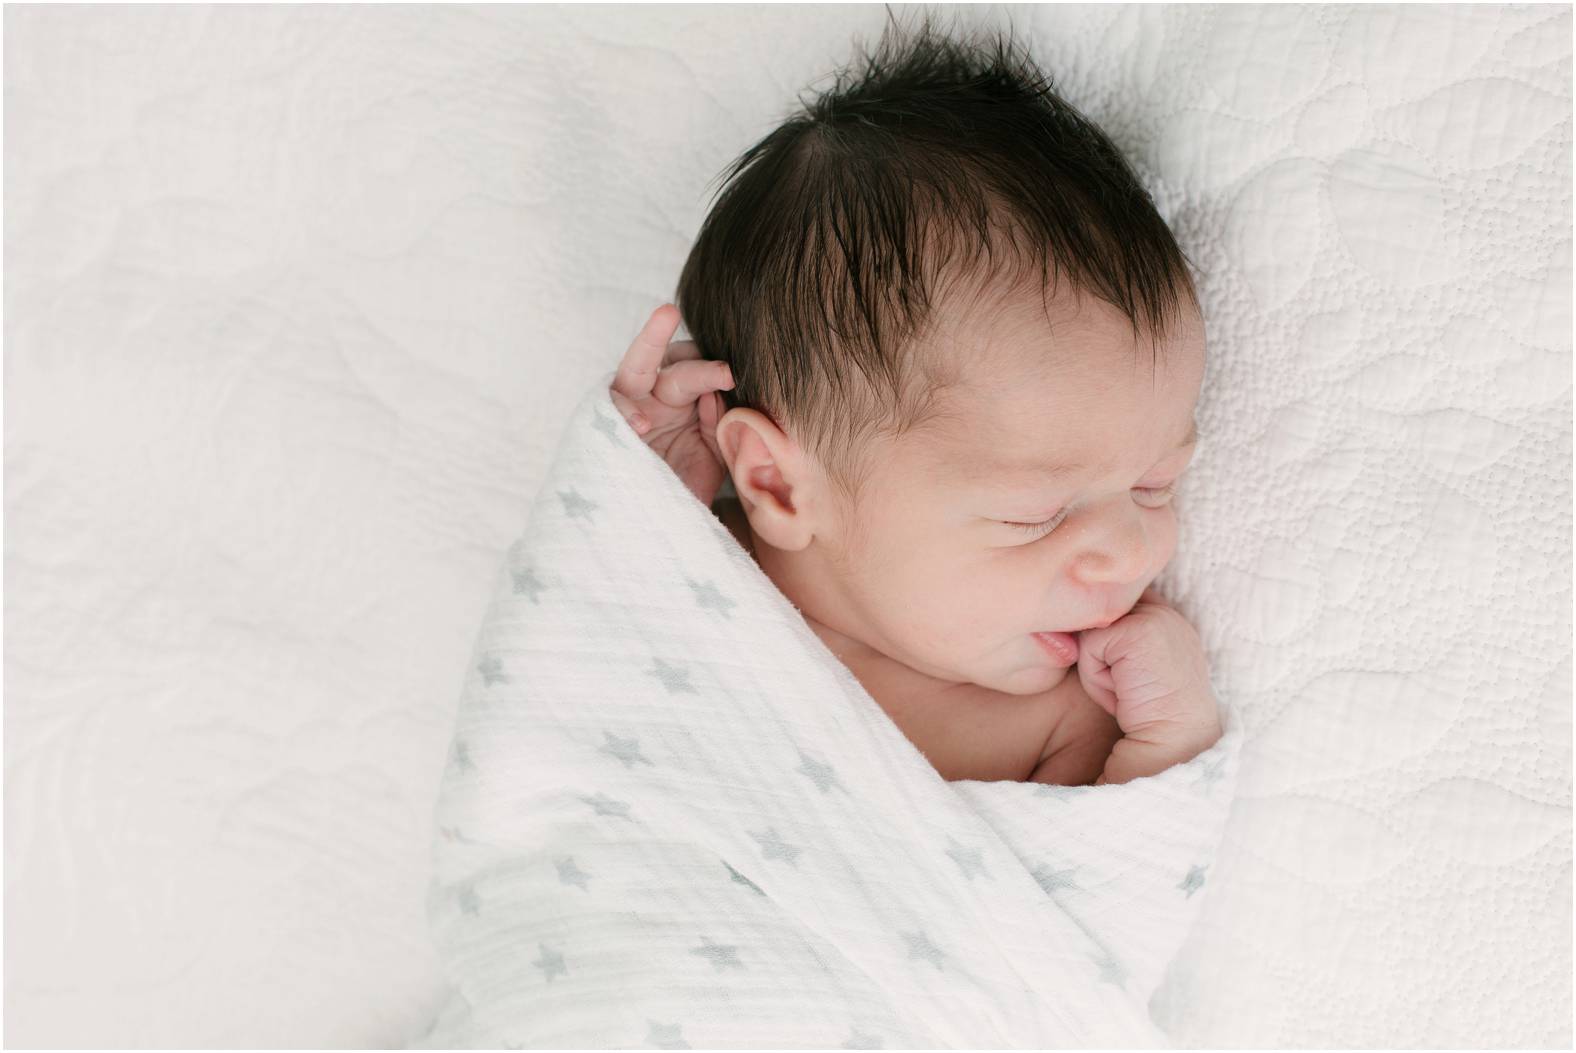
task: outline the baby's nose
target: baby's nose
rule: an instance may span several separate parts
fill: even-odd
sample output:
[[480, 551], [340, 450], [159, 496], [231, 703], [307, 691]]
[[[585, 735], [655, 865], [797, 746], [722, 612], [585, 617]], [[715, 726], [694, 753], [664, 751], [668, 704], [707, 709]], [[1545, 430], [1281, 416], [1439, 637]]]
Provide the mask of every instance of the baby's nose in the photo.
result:
[[1132, 585], [1150, 573], [1155, 555], [1141, 515], [1135, 512], [1122, 517], [1118, 525], [1099, 536], [1090, 538], [1087, 548], [1075, 559], [1072, 575], [1086, 585]]

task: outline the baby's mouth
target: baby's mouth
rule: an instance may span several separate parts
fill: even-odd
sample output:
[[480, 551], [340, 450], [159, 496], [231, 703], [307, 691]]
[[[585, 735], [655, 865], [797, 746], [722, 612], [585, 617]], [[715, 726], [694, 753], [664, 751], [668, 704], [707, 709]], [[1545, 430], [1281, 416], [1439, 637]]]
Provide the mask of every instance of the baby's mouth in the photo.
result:
[[1065, 668], [1076, 664], [1079, 654], [1078, 640], [1074, 634], [1062, 631], [1052, 631], [1048, 632], [1034, 632], [1030, 634], [1056, 664]]

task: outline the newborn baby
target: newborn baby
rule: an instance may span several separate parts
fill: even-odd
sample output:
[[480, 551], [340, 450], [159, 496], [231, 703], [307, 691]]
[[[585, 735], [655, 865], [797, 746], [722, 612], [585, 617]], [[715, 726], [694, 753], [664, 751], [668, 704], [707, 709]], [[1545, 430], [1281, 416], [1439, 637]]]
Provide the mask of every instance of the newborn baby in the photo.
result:
[[672, 342], [682, 311], [667, 303], [656, 310], [621, 362], [611, 394], [628, 421], [715, 513], [821, 638], [944, 778], [1085, 784], [1128, 781], [1194, 757], [1221, 735], [1198, 634], [1150, 585], [1177, 548], [1173, 492], [1197, 443], [1194, 415], [1205, 368], [1204, 326], [1181, 252], [1114, 144], [1049, 89], [1029, 60], [932, 36], [928, 24], [914, 41], [884, 44], [856, 83], [839, 86], [745, 154], [700, 233], [677, 296], [694, 340]]

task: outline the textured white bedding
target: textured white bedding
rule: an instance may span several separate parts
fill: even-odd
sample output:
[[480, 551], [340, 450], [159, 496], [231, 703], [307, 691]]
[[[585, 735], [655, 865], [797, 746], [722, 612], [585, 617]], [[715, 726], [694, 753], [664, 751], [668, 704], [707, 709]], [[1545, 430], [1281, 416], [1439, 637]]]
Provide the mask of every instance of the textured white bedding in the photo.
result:
[[[573, 405], [672, 288], [717, 172], [886, 20], [882, 7], [10, 7], [5, 20], [5, 1043], [14, 1046], [379, 1046], [414, 1039], [442, 994], [423, 915], [436, 793], [464, 673], [494, 578]], [[1162, 582], [1194, 618], [1247, 734], [1236, 801], [1199, 925], [1156, 999], [1155, 1012], [1184, 1046], [1539, 1046], [1571, 1044], [1571, 9], [1548, 7], [1014, 6], [1011, 15], [1062, 88], [1132, 155], [1201, 275], [1212, 357], [1199, 415], [1204, 441], [1182, 496], [1182, 549]], [[965, 21], [1003, 24], [1007, 11], [975, 6]]]

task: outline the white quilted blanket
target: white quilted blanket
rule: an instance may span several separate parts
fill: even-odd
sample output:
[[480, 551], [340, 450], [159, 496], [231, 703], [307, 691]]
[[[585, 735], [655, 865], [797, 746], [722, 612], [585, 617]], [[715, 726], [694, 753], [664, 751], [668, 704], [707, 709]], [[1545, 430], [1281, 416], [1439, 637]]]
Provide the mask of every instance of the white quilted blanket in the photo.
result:
[[479, 637], [442, 794], [431, 913], [437, 945], [456, 993], [424, 1044], [439, 1048], [840, 1048], [1048, 1048], [1165, 1045], [1147, 1006], [1198, 908], [1225, 820], [1241, 733], [1234, 727], [1193, 761], [1119, 786], [1061, 787], [1012, 782], [944, 782], [713, 515], [624, 422], [608, 395], [611, 372], [594, 386], [571, 419], [524, 533], [512, 548]]
[[[28, 1047], [379, 1046], [414, 1040], [445, 998], [424, 912], [436, 799], [463, 677], [501, 558], [520, 528], [574, 406], [671, 291], [719, 170], [888, 19], [884, 7], [513, 5], [12, 5], [5, 7], [5, 1042]], [[1200, 272], [1211, 359], [1199, 413], [1204, 439], [1180, 499], [1181, 550], [1160, 584], [1197, 617], [1218, 691], [1244, 729], [1237, 794], [1198, 918], [1150, 1007], [1180, 1045], [1251, 1047], [1519, 1047], [1571, 1045], [1571, 6], [1567, 5], [1023, 5], [1010, 17], [1068, 96], [1108, 129], [1134, 160]], [[964, 22], [1004, 24], [1003, 7], [959, 8]]]

